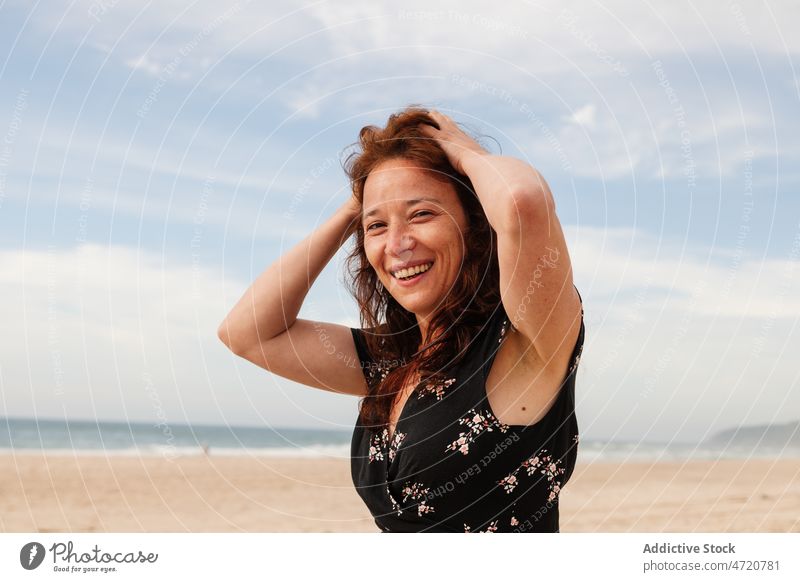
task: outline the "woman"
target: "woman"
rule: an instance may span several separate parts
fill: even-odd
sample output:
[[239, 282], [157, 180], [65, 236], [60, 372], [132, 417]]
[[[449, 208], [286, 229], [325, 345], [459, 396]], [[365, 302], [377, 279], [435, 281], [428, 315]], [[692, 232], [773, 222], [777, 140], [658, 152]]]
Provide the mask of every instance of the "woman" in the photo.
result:
[[[360, 131], [360, 150], [351, 155], [346, 166], [354, 195], [324, 224], [270, 267], [252, 285], [219, 328], [220, 338], [237, 354], [278, 375], [310, 386], [363, 397], [352, 441], [352, 475], [357, 489], [382, 531], [489, 532], [558, 531], [558, 495], [574, 468], [578, 438], [574, 407], [574, 382], [584, 336], [582, 303], [573, 283], [570, 261], [551, 193], [542, 176], [528, 164], [510, 157], [490, 155], [443, 114], [414, 106], [391, 116], [385, 128], [365, 127]], [[356, 243], [348, 259], [353, 291], [360, 307], [363, 330], [296, 318], [309, 287], [336, 251], [354, 233]]]

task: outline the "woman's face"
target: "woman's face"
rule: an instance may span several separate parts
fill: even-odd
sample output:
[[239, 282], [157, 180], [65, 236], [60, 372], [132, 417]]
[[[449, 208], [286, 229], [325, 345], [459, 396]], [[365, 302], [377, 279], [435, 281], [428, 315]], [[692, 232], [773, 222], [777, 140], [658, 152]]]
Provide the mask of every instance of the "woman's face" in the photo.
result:
[[382, 284], [402, 307], [416, 315], [418, 320], [431, 318], [452, 287], [462, 267], [464, 256], [464, 234], [467, 229], [467, 217], [454, 188], [444, 175], [438, 178], [432, 171], [420, 168], [418, 163], [404, 159], [392, 159], [377, 165], [368, 176], [364, 186], [362, 223], [366, 256]]

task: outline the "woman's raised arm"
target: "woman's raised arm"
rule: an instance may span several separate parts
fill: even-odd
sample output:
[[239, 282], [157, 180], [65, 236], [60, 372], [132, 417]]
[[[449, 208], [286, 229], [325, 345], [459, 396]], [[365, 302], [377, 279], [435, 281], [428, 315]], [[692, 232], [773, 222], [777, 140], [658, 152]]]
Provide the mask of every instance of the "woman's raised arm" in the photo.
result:
[[311, 286], [339, 248], [359, 226], [360, 208], [352, 196], [334, 215], [265, 270], [246, 291], [218, 328], [218, 336], [234, 353], [278, 375], [313, 387], [356, 395], [365, 395], [366, 384], [349, 328], [341, 325], [296, 319], [300, 309]]
[[537, 170], [521, 160], [505, 156], [491, 155], [465, 133], [448, 117], [436, 111], [429, 114], [440, 125], [439, 129], [426, 125], [422, 128], [424, 134], [437, 140], [457, 171], [469, 177], [490, 224], [497, 234], [501, 293], [503, 305], [513, 325], [529, 343], [524, 356], [557, 370], [553, 375], [562, 378], [581, 328], [581, 302], [573, 283], [572, 267], [563, 232], [555, 210], [555, 202], [548, 184]]

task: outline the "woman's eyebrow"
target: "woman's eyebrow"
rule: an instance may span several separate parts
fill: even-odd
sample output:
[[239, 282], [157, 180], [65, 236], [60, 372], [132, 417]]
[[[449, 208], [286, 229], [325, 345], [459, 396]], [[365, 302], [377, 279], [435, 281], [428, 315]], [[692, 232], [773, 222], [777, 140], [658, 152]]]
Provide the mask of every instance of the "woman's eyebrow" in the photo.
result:
[[[405, 206], [409, 207], [421, 202], [431, 202], [439, 205], [440, 206], [442, 205], [441, 201], [435, 198], [424, 197], [420, 198], [410, 199], [405, 202]], [[374, 215], [379, 211], [375, 208], [364, 214], [363, 219], [366, 219]]]

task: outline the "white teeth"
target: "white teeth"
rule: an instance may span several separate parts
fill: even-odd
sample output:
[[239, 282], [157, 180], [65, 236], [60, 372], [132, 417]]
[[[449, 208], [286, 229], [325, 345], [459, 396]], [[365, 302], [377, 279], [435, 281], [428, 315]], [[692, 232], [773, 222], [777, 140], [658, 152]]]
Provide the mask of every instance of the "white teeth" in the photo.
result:
[[433, 263], [429, 263], [424, 265], [420, 265], [406, 269], [402, 269], [393, 273], [396, 278], [402, 279], [407, 278], [412, 276], [426, 271], [430, 269]]

